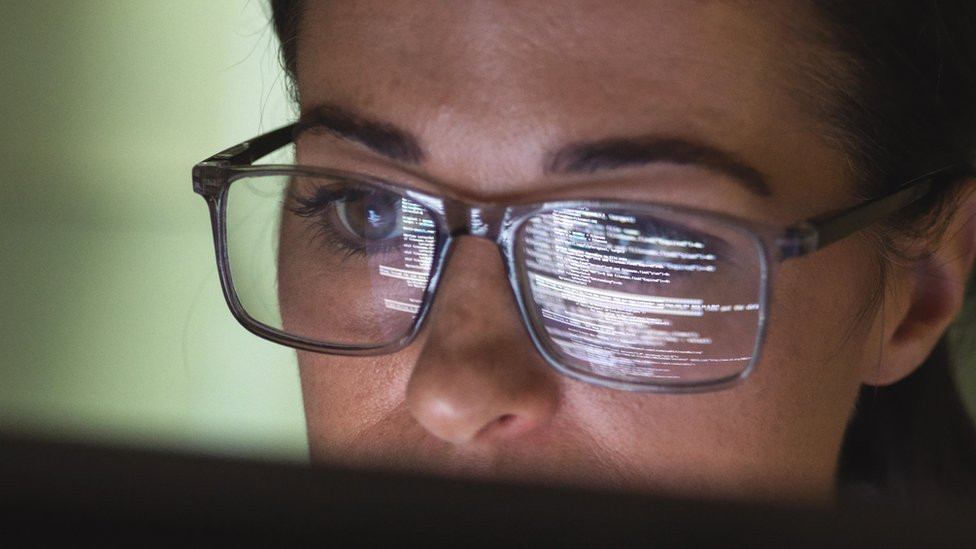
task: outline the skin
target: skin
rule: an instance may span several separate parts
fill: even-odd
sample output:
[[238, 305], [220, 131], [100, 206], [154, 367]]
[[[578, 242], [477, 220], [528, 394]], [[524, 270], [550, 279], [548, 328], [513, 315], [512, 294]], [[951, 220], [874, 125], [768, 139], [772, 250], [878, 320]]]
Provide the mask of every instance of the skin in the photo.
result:
[[[322, 133], [303, 137], [298, 144], [298, 163], [361, 170], [437, 192], [485, 201], [582, 195], [655, 201], [697, 207], [779, 226], [853, 203], [847, 159], [818, 133], [818, 121], [790, 89], [802, 85], [787, 69], [803, 46], [792, 45], [783, 16], [724, 2], [335, 2], [309, 2], [298, 44], [298, 88], [302, 113], [328, 103], [415, 134], [424, 154], [418, 164], [389, 158], [357, 142]], [[536, 352], [521, 321], [496, 248], [485, 240], [462, 236], [450, 258], [425, 328], [413, 343], [397, 353], [369, 358], [298, 353], [311, 452], [315, 461], [443, 474], [634, 489], [695, 496], [822, 500], [831, 497], [840, 443], [862, 382], [888, 383], [905, 375], [923, 359], [944, 316], [951, 318], [953, 293], [936, 291], [929, 321], [906, 324], [920, 291], [912, 270], [897, 269], [888, 277], [883, 309], [868, 306], [879, 286], [879, 261], [869, 238], [858, 234], [807, 257], [783, 263], [776, 273], [766, 346], [754, 374], [731, 389], [692, 395], [644, 394], [601, 388], [560, 376]], [[691, 140], [724, 150], [765, 175], [771, 192], [765, 197], [699, 166], [658, 163], [586, 175], [559, 175], [543, 169], [552, 151], [573, 142], [650, 134]]]

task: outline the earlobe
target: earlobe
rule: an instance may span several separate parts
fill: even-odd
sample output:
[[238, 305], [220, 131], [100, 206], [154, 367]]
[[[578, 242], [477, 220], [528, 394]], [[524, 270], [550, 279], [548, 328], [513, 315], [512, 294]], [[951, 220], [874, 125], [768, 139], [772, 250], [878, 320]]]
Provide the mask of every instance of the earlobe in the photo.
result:
[[918, 249], [910, 249], [908, 257], [918, 257], [909, 261], [892, 265], [881, 313], [883, 337], [881, 353], [877, 364], [868, 365], [862, 380], [864, 384], [881, 386], [895, 383], [910, 374], [927, 358], [962, 307], [976, 251], [976, 193], [972, 189], [976, 180], [970, 180], [958, 205], [952, 213], [943, 233], [919, 243]]

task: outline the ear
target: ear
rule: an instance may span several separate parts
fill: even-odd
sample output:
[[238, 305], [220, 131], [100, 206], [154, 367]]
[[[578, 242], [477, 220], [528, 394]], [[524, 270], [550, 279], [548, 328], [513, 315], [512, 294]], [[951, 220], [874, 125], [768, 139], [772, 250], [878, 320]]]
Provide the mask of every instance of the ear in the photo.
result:
[[897, 382], [911, 373], [927, 358], [961, 309], [976, 250], [976, 192], [972, 191], [976, 179], [966, 180], [958, 206], [951, 214], [943, 233], [932, 239], [924, 239], [909, 246], [909, 257], [920, 257], [906, 263], [896, 262], [892, 267], [881, 313], [883, 320], [883, 343], [879, 363], [867, 367], [861, 382], [870, 385], [885, 385]]

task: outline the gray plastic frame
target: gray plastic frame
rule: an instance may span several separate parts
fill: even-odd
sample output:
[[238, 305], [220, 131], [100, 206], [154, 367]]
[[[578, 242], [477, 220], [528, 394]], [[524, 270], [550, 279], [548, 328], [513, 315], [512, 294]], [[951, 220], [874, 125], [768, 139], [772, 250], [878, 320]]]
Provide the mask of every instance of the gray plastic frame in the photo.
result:
[[[811, 253], [883, 219], [925, 196], [936, 181], [957, 176], [952, 166], [936, 170], [909, 181], [888, 194], [851, 207], [804, 220], [785, 227], [775, 226], [708, 211], [650, 203], [625, 202], [610, 200], [566, 200], [519, 204], [475, 203], [451, 196], [436, 196], [366, 175], [313, 167], [288, 165], [252, 165], [259, 159], [292, 143], [295, 127], [293, 123], [217, 153], [193, 167], [193, 190], [205, 199], [209, 207], [219, 274], [225, 299], [234, 317], [247, 329], [256, 335], [283, 345], [308, 351], [345, 355], [379, 355], [394, 352], [409, 344], [422, 328], [455, 239], [464, 235], [486, 238], [496, 243], [503, 257], [507, 276], [516, 299], [520, 315], [535, 347], [550, 365], [567, 376], [600, 386], [623, 390], [674, 393], [711, 391], [731, 386], [748, 377], [757, 365], [765, 336], [773, 273], [777, 265], [783, 261]], [[517, 256], [516, 235], [524, 222], [536, 214], [556, 208], [579, 208], [583, 207], [618, 208], [650, 214], [661, 213], [689, 215], [731, 228], [748, 236], [755, 243], [761, 264], [759, 323], [752, 359], [747, 367], [737, 375], [707, 382], [655, 383], [618, 380], [573, 369], [561, 363], [530, 305], [523, 263]], [[433, 270], [418, 314], [409, 332], [398, 340], [378, 346], [333, 345], [292, 335], [257, 321], [245, 311], [236, 293], [228, 260], [225, 215], [228, 189], [235, 180], [266, 175], [296, 175], [336, 177], [379, 188], [413, 200], [427, 209], [440, 229]]]

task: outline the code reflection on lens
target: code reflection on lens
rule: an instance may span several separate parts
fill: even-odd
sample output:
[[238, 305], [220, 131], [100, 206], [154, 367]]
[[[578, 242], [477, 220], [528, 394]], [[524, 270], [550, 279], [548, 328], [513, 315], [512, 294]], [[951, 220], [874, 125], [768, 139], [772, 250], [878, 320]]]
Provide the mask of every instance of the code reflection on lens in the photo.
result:
[[712, 220], [668, 212], [652, 215], [630, 212], [577, 208], [555, 210], [532, 217], [521, 232], [521, 246], [526, 268], [525, 275], [536, 324], [542, 327], [553, 353], [572, 370], [609, 379], [679, 384], [720, 380], [738, 375], [749, 365], [758, 334], [761, 265], [757, 247], [750, 236]]
[[228, 258], [237, 295], [248, 316], [269, 327], [308, 340], [333, 345], [386, 346], [409, 334], [420, 309], [429, 282], [437, 245], [437, 231], [431, 214], [416, 202], [384, 189], [328, 177], [282, 176], [259, 176], [236, 182], [230, 189], [227, 205]]

